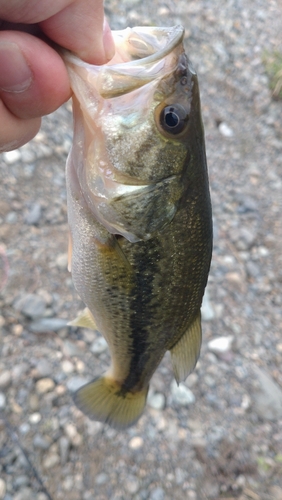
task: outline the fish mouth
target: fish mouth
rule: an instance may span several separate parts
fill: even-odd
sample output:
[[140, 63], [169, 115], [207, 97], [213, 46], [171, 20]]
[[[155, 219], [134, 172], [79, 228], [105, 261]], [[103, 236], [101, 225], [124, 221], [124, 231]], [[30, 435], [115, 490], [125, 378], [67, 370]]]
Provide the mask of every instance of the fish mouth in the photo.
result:
[[[171, 73], [177, 66], [179, 53], [183, 52], [182, 43], [184, 35], [184, 28], [180, 25], [168, 28], [148, 27], [139, 27], [129, 28], [112, 32], [116, 48], [116, 53], [112, 60], [102, 67], [86, 63], [73, 54], [67, 51], [63, 51], [63, 57], [67, 63], [70, 72], [73, 73], [72, 66], [80, 67], [81, 78], [87, 72], [88, 80], [96, 89], [103, 98], [107, 99], [120, 96], [139, 88], [161, 76]], [[179, 52], [176, 50], [179, 45]]]

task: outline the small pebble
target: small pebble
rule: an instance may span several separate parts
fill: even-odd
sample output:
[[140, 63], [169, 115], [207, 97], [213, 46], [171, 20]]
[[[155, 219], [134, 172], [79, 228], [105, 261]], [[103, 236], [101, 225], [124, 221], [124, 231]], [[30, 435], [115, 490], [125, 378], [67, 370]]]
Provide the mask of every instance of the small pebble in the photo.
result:
[[136, 450], [142, 447], [144, 443], [144, 442], [143, 438], [139, 436], [134, 436], [129, 442], [129, 447], [132, 449]]
[[61, 253], [63, 254], [59, 254], [56, 259], [56, 266], [60, 269], [67, 269], [68, 265], [68, 254], [66, 253]]
[[64, 426], [64, 430], [66, 435], [69, 439], [72, 445], [75, 446], [79, 446], [82, 442], [82, 437], [78, 432], [74, 424], [70, 423], [68, 423]]
[[189, 406], [189, 405], [194, 403], [195, 401], [195, 397], [191, 390], [187, 387], [182, 384], [181, 383], [178, 387], [177, 384], [173, 379], [173, 381], [171, 385], [171, 392], [172, 398], [174, 403], [178, 404], [180, 406]]
[[60, 463], [60, 458], [58, 454], [54, 453], [50, 453], [44, 458], [43, 462], [43, 466], [45, 469], [49, 469], [54, 467]]
[[49, 317], [47, 318], [45, 317], [31, 322], [29, 325], [29, 330], [33, 332], [42, 333], [50, 331], [56, 332], [66, 327], [68, 322], [65, 319]]
[[221, 122], [219, 125], [219, 132], [225, 137], [229, 137], [227, 138], [233, 137], [234, 133], [232, 129], [225, 122]]
[[62, 361], [61, 365], [63, 372], [67, 374], [72, 373], [73, 373], [74, 369], [74, 365], [69, 360], [66, 360]]
[[45, 301], [40, 296], [33, 294], [26, 294], [26, 295], [18, 297], [13, 304], [15, 309], [21, 312], [26, 316], [32, 318], [37, 318], [43, 315], [45, 311], [46, 307]]
[[69, 475], [70, 476], [65, 477], [65, 479], [63, 481], [62, 486], [63, 490], [67, 491], [71, 491], [73, 489], [74, 485], [74, 481], [73, 477]]
[[32, 424], [36, 424], [40, 422], [42, 417], [41, 418], [41, 414], [38, 412], [36, 412], [32, 414], [29, 417], [29, 422]]
[[27, 487], [23, 487], [18, 493], [17, 492], [13, 498], [13, 500], [35, 500], [35, 497], [33, 492], [31, 488]]
[[231, 350], [234, 339], [234, 338], [235, 337], [231, 336], [222, 337], [224, 336], [216, 338], [208, 342], [208, 349], [215, 354], [220, 354], [225, 353]]
[[129, 475], [126, 477], [125, 484], [125, 490], [129, 492], [127, 493], [134, 494], [138, 491], [139, 487], [139, 479], [133, 476]]
[[99, 337], [98, 339], [93, 342], [90, 348], [90, 351], [95, 354], [100, 354], [106, 350], [108, 346], [106, 340], [105, 341], [104, 337]]
[[95, 483], [98, 485], [100, 485], [105, 484], [108, 480], [108, 476], [107, 474], [102, 472], [103, 473], [98, 474], [95, 479]]
[[7, 370], [6, 370], [1, 373], [0, 374], [0, 389], [5, 389], [10, 385], [11, 381], [11, 372]]
[[164, 500], [165, 498], [165, 494], [164, 490], [160, 487], [158, 487], [153, 489], [150, 495], [149, 500]]
[[28, 434], [31, 429], [30, 425], [28, 424], [30, 423], [25, 422], [23, 423], [19, 426], [19, 430], [22, 435], [24, 435]]
[[7, 164], [11, 164], [15, 163], [21, 159], [21, 153], [19, 149], [15, 149], [15, 150], [3, 153], [3, 156], [4, 160]]
[[91, 380], [84, 377], [78, 376], [72, 376], [66, 383], [66, 384], [68, 391], [73, 392], [77, 391], [78, 389], [89, 382]]
[[6, 484], [4, 480], [5, 479], [0, 478], [0, 500], [3, 500], [5, 496], [6, 490]]
[[37, 394], [33, 393], [32, 392], [29, 396], [29, 407], [33, 412], [38, 411], [39, 407], [39, 399]]
[[209, 299], [208, 289], [206, 291], [203, 298], [201, 309], [201, 316], [203, 321], [210, 321], [214, 319], [215, 315], [213, 308]]
[[51, 445], [51, 442], [49, 438], [44, 436], [40, 434], [36, 434], [33, 439], [33, 446], [36, 448], [40, 449], [45, 450], [45, 451], [49, 449]]
[[148, 394], [147, 402], [150, 407], [157, 410], [161, 410], [164, 409], [165, 405], [165, 396], [161, 393], [156, 393], [152, 392]]
[[65, 465], [67, 463], [69, 455], [70, 448], [71, 444], [69, 439], [65, 436], [61, 436], [59, 440], [59, 445], [60, 457], [61, 465]]
[[40, 203], [33, 203], [29, 208], [29, 209], [24, 219], [27, 224], [30, 225], [37, 225], [41, 217], [42, 211]]
[[6, 397], [4, 393], [0, 392], [0, 410], [4, 410], [6, 406]]
[[53, 370], [51, 363], [46, 359], [43, 358], [39, 360], [36, 366], [36, 370], [37, 370], [39, 376], [43, 377], [47, 377], [51, 375]]
[[36, 390], [38, 394], [44, 394], [54, 389], [55, 385], [54, 381], [50, 378], [45, 378], [38, 380], [36, 383]]

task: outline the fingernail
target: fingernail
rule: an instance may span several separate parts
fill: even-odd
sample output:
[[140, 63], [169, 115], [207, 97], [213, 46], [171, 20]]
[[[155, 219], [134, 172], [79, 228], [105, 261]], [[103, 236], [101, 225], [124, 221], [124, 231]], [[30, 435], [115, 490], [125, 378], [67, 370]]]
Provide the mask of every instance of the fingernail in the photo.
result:
[[33, 75], [21, 51], [16, 43], [2, 41], [0, 44], [0, 66], [1, 70], [0, 75], [0, 89], [7, 92], [19, 93], [28, 89], [32, 81]]
[[104, 18], [103, 31], [103, 43], [104, 47], [105, 55], [108, 61], [109, 61], [114, 57], [115, 51], [115, 46], [110, 27], [106, 19], [107, 18]]

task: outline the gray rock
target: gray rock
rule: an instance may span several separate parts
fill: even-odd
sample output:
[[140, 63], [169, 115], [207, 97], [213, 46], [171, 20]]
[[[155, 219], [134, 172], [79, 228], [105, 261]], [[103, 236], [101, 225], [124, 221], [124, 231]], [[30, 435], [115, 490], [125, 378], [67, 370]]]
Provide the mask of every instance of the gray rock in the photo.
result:
[[254, 405], [257, 412], [260, 418], [272, 421], [278, 419], [282, 419], [282, 390], [273, 380], [270, 376], [254, 364], [253, 368], [258, 384], [254, 391], [253, 390], [251, 395], [254, 401]]
[[69, 439], [65, 436], [61, 436], [59, 440], [59, 448], [61, 465], [65, 465], [67, 463], [69, 455], [70, 447], [71, 444]]
[[35, 500], [35, 496], [31, 488], [27, 487], [26, 487], [22, 489], [13, 497], [13, 500]]
[[147, 400], [147, 404], [152, 408], [158, 410], [160, 410], [164, 409], [165, 405], [165, 397], [162, 393], [150, 391], [149, 392]]
[[103, 352], [108, 348], [107, 343], [103, 336], [99, 336], [92, 344], [90, 348], [91, 352], [95, 354], [99, 354]]
[[132, 475], [128, 475], [126, 478], [125, 483], [125, 489], [128, 493], [133, 494], [137, 492], [139, 488], [139, 482], [138, 478]]
[[19, 489], [23, 487], [24, 486], [28, 486], [30, 481], [29, 482], [29, 477], [25, 475], [18, 475], [14, 481], [14, 485], [15, 489]]
[[35, 202], [30, 206], [28, 211], [24, 218], [25, 222], [29, 225], [37, 225], [41, 217], [42, 213], [41, 205], [40, 204]]
[[43, 316], [44, 312], [45, 312], [46, 306], [45, 302], [43, 298], [37, 295], [33, 294], [28, 294], [18, 297], [14, 302], [14, 308], [22, 313], [26, 316], [32, 318], [37, 318]]
[[14, 150], [3, 153], [3, 156], [4, 160], [7, 164], [11, 164], [15, 163], [21, 159], [21, 152], [18, 148]]
[[0, 478], [0, 500], [3, 500], [5, 498], [6, 488], [6, 484], [4, 480], [5, 479]]
[[29, 324], [29, 330], [33, 332], [42, 333], [50, 331], [56, 332], [61, 329], [66, 327], [68, 322], [64, 319], [60, 318], [54, 318], [51, 317], [47, 318], [42, 318], [38, 320], [34, 321]]
[[11, 372], [7, 370], [6, 370], [1, 373], [0, 374], [0, 389], [5, 389], [10, 385], [11, 379]]
[[51, 375], [53, 370], [51, 363], [47, 360], [47, 359], [43, 358], [39, 360], [36, 366], [36, 370], [37, 370], [39, 376], [43, 377], [47, 377]]
[[36, 434], [33, 439], [33, 445], [34, 447], [45, 451], [49, 449], [51, 445], [51, 443], [50, 439], [40, 434]]
[[243, 251], [249, 250], [254, 244], [257, 238], [257, 232], [255, 228], [253, 226], [252, 228], [248, 227], [243, 227], [235, 229], [234, 229], [230, 231], [230, 237], [232, 241], [236, 246], [238, 250]]
[[201, 314], [203, 322], [204, 321], [210, 321], [215, 318], [215, 314], [209, 299], [209, 294], [207, 288], [206, 290], [203, 299], [201, 310]]
[[12, 370], [12, 379], [14, 383], [21, 381], [22, 377], [27, 373], [30, 368], [30, 366], [25, 361], [14, 366]]
[[176, 382], [174, 380], [171, 385], [171, 394], [173, 402], [180, 406], [189, 406], [189, 405], [194, 403], [195, 401], [195, 397], [191, 390], [187, 387], [182, 384], [181, 383], [178, 387]]
[[77, 345], [77, 343], [68, 340], [64, 340], [63, 345], [63, 351], [65, 356], [69, 357], [74, 356], [78, 356], [83, 354], [83, 350]]
[[219, 125], [219, 132], [225, 137], [229, 137], [227, 138], [233, 137], [234, 133], [232, 129], [231, 129], [227, 123], [223, 122], [222, 121]]
[[164, 491], [161, 487], [157, 487], [152, 490], [152, 491], [149, 498], [151, 500], [164, 500], [165, 496], [165, 492]]
[[18, 216], [16, 212], [12, 211], [8, 213], [5, 219], [5, 222], [8, 224], [16, 224], [18, 220]]
[[108, 476], [107, 474], [102, 472], [103, 473], [98, 474], [95, 479], [95, 483], [98, 485], [100, 485], [105, 484], [108, 480]]
[[222, 354], [228, 352], [232, 349], [232, 345], [234, 340], [234, 337], [230, 335], [231, 336], [224, 336], [213, 339], [208, 342], [208, 349], [215, 354]]
[[6, 397], [4, 393], [0, 392], [0, 410], [4, 410], [6, 406]]
[[71, 377], [66, 383], [67, 388], [70, 392], [74, 392], [78, 390], [81, 387], [91, 381], [89, 380], [91, 379], [86, 379], [85, 377], [77, 376], [73, 376], [75, 377]]

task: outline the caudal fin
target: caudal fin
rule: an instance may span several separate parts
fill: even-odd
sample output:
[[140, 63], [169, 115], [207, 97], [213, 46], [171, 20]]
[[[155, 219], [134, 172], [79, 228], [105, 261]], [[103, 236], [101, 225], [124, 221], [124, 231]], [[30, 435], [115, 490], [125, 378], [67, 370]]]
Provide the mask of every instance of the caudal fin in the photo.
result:
[[108, 424], [118, 430], [122, 430], [134, 424], [141, 415], [145, 406], [148, 388], [136, 393], [124, 392], [120, 385], [112, 379], [104, 376], [93, 381], [83, 386], [74, 394], [73, 398], [75, 403], [81, 411], [87, 415], [90, 419], [100, 421]]

